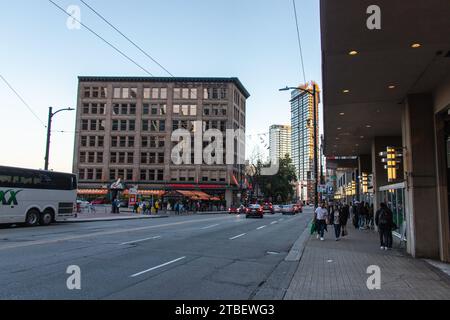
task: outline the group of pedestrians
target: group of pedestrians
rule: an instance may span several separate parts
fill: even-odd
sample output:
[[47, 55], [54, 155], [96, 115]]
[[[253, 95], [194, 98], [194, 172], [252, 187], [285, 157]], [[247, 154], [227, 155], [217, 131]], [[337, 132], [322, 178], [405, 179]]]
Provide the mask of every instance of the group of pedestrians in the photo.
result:
[[350, 205], [346, 203], [327, 204], [326, 202], [322, 202], [320, 206], [314, 211], [314, 217], [311, 229], [311, 234], [317, 232], [316, 238], [324, 242], [324, 234], [327, 230], [327, 226], [333, 225], [334, 229], [335, 239], [337, 241], [348, 235], [347, 228], [347, 224], [350, 217], [352, 217], [354, 228], [360, 230], [371, 229], [375, 224], [378, 228], [380, 243], [380, 250], [387, 250], [392, 249], [393, 238], [391, 232], [397, 228], [393, 220], [393, 213], [385, 203], [380, 203], [380, 208], [376, 213], [374, 218], [373, 210], [373, 206], [363, 202], [358, 203], [354, 203]]
[[140, 202], [136, 202], [133, 207], [133, 213], [141, 213], [145, 215], [147, 214], [151, 214], [153, 212], [158, 213], [160, 208], [160, 204], [159, 201], [155, 201], [152, 203], [149, 201], [138, 201]]
[[324, 242], [324, 233], [327, 229], [327, 225], [333, 225], [335, 234], [336, 241], [341, 240], [341, 237], [347, 236], [347, 224], [349, 217], [349, 206], [345, 204], [332, 205], [328, 205], [324, 202], [322, 202], [321, 206], [316, 209], [315, 211], [313, 227], [317, 233], [317, 238]]

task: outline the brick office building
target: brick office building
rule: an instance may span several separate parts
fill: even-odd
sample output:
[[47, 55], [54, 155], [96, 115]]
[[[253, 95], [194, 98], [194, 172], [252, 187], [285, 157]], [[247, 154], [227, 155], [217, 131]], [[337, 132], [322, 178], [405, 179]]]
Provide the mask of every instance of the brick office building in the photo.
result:
[[120, 178], [128, 186], [137, 186], [139, 190], [146, 191], [197, 190], [225, 200], [228, 205], [238, 201], [239, 184], [243, 179], [243, 166], [238, 164], [189, 164], [175, 165], [170, 158], [174, 143], [171, 138], [173, 131], [180, 128], [195, 132], [195, 121], [202, 121], [203, 130], [217, 129], [223, 132], [227, 129], [245, 129], [246, 100], [250, 95], [237, 78], [120, 77], [79, 77], [73, 171], [79, 175], [79, 189], [86, 194], [104, 194], [110, 184]]

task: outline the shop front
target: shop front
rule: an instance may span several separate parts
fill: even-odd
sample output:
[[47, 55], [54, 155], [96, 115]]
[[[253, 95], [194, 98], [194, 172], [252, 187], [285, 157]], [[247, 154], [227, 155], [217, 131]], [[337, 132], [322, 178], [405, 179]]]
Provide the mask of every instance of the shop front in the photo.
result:
[[393, 213], [393, 221], [395, 225], [393, 231], [393, 235], [397, 236], [401, 241], [407, 241], [407, 218], [405, 206], [405, 182], [399, 183], [383, 186], [379, 190], [381, 202], [385, 203]]

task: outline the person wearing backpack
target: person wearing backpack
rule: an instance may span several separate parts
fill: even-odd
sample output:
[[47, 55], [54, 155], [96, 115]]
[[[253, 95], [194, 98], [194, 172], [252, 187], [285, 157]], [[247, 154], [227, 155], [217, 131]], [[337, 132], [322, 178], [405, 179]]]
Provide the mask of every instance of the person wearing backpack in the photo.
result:
[[393, 216], [392, 212], [385, 203], [380, 203], [380, 209], [376, 212], [375, 221], [376, 225], [378, 226], [380, 238], [380, 250], [387, 250], [392, 248], [392, 242], [393, 242], [392, 238]]

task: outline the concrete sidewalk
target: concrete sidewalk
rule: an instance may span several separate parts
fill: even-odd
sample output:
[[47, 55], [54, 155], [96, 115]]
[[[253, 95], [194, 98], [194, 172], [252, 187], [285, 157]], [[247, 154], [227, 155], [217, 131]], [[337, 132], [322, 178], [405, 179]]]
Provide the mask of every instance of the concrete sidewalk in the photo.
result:
[[[399, 248], [399, 242], [395, 243], [393, 250], [385, 251], [380, 250], [378, 234], [373, 231], [365, 230], [355, 230], [349, 222], [348, 227], [349, 235], [340, 241], [335, 241], [333, 227], [329, 226], [324, 241], [317, 240], [315, 235], [308, 237], [300, 262], [284, 297], [287, 300], [327, 300], [331, 299], [348, 300], [366, 300], [379, 299], [384, 300], [407, 299], [450, 299], [450, 277], [424, 260], [412, 258], [405, 253], [403, 249]], [[381, 271], [381, 290], [369, 290], [366, 283], [371, 274], [367, 274], [367, 268], [372, 265], [379, 266]]]

